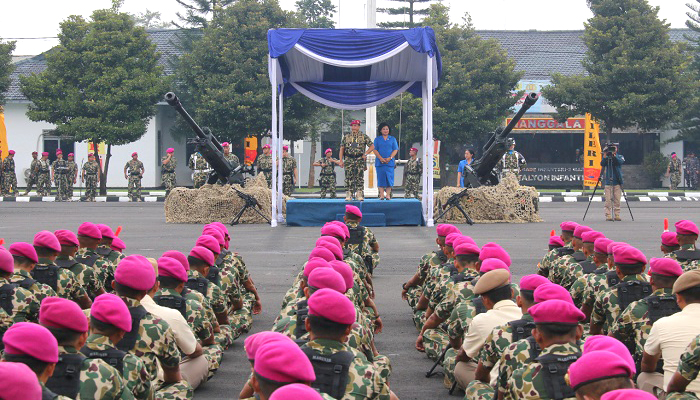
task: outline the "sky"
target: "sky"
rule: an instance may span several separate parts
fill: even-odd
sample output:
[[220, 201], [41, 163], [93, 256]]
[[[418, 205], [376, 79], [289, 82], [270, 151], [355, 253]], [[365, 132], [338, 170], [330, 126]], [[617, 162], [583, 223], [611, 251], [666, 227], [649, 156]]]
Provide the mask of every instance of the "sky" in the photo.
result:
[[[583, 23], [592, 16], [584, 0], [488, 0], [484, 1], [462, 0], [442, 0], [450, 9], [451, 22], [460, 22], [467, 11], [476, 29], [493, 30], [568, 30], [583, 29]], [[17, 46], [14, 55], [35, 55], [47, 50], [58, 43], [55, 37], [59, 30], [59, 23], [71, 15], [79, 14], [88, 17], [94, 9], [111, 8], [111, 0], [31, 0], [27, 3], [20, 1], [5, 1], [0, 19], [0, 39], [16, 40]], [[339, 8], [335, 19], [339, 28], [359, 28], [366, 27], [366, 0], [330, 0]], [[131, 13], [138, 13], [148, 10], [161, 12], [163, 21], [173, 21], [181, 7], [175, 0], [125, 0], [122, 10]], [[687, 3], [695, 0], [648, 0], [651, 5], [660, 7], [659, 17], [670, 23], [672, 28], [683, 28], [686, 20]], [[287, 10], [294, 10], [296, 0], [279, 0], [282, 7]], [[395, 1], [377, 0], [377, 8], [398, 5]], [[377, 14], [377, 22], [388, 21], [390, 17], [383, 14]]]

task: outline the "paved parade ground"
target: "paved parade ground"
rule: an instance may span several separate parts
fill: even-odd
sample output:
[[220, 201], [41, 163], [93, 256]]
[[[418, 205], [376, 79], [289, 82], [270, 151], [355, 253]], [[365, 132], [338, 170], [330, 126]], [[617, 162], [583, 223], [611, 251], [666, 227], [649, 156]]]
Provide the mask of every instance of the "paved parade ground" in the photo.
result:
[[[374, 276], [376, 303], [385, 326], [383, 334], [378, 335], [376, 345], [380, 352], [390, 357], [393, 367], [391, 387], [401, 399], [449, 398], [440, 377], [425, 379], [425, 373], [432, 364], [424, 354], [415, 351], [414, 345], [417, 333], [411, 321], [410, 307], [400, 299], [401, 285], [415, 272], [419, 257], [434, 247], [435, 228], [417, 227], [373, 228], [380, 245], [381, 263]], [[0, 235], [8, 242], [31, 241], [35, 231], [42, 230], [70, 229], [75, 231], [82, 221], [89, 221], [124, 227], [120, 237], [127, 243], [126, 254], [138, 253], [156, 258], [169, 248], [188, 252], [201, 232], [200, 225], [169, 225], [164, 222], [163, 203], [33, 203], [0, 203]], [[319, 228], [271, 228], [266, 225], [244, 225], [231, 228], [233, 250], [242, 254], [262, 297], [263, 313], [255, 318], [253, 332], [269, 329], [279, 309], [283, 294], [291, 284], [293, 275], [300, 269], [319, 234]], [[544, 255], [549, 234], [563, 220], [571, 219], [580, 223], [587, 203], [542, 203], [540, 213], [545, 222], [532, 224], [486, 224], [470, 226], [459, 226], [463, 233], [471, 236], [481, 245], [490, 241], [498, 242], [511, 254], [514, 280], [525, 274], [535, 273], [537, 263]], [[700, 202], [634, 202], [632, 206], [636, 222], [630, 221], [629, 213], [623, 203], [622, 222], [605, 222], [601, 203], [593, 203], [585, 224], [603, 232], [609, 238], [628, 242], [643, 251], [649, 258], [661, 255], [659, 248], [664, 217], [668, 218], [671, 226], [679, 219], [692, 219], [699, 223]], [[195, 398], [210, 399], [235, 399], [251, 370], [242, 349], [242, 337], [226, 353], [220, 370], [212, 380], [195, 392]]]

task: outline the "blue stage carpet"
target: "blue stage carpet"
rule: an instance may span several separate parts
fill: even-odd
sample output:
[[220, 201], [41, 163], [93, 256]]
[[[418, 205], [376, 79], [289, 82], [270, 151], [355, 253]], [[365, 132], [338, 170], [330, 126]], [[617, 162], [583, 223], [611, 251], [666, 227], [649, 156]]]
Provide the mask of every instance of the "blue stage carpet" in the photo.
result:
[[291, 226], [320, 226], [329, 221], [338, 219], [342, 220], [346, 204], [351, 204], [360, 208], [363, 214], [362, 226], [392, 226], [423, 225], [421, 202], [416, 199], [395, 199], [382, 201], [377, 199], [371, 199], [360, 202], [358, 201], [346, 202], [342, 199], [293, 199], [286, 202], [286, 225]]

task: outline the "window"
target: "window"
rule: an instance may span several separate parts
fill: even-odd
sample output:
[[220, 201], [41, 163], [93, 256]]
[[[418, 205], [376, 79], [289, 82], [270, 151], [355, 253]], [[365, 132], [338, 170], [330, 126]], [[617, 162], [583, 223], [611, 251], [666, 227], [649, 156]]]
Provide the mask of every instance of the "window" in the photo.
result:
[[60, 148], [64, 154], [64, 159], [66, 159], [68, 153], [75, 153], [75, 143], [72, 137], [61, 137], [55, 135], [55, 131], [51, 130], [43, 130], [43, 151], [48, 152], [49, 154], [49, 159], [52, 163], [56, 158], [56, 150]]

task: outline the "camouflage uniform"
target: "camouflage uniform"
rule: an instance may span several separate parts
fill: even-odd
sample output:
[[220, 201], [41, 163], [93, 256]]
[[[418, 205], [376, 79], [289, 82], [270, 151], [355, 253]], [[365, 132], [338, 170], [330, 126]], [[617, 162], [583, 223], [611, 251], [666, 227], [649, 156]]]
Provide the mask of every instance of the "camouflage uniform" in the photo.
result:
[[501, 177], [504, 177], [506, 173], [511, 173], [515, 174], [516, 178], [519, 179], [520, 170], [526, 166], [526, 162], [524, 157], [518, 152], [514, 150], [508, 150], [503, 156], [503, 157], [497, 168], [501, 171]]
[[405, 174], [406, 178], [405, 185], [405, 198], [416, 198], [420, 199], [420, 194], [419, 196], [422, 172], [423, 168], [422, 161], [419, 157], [409, 159], [405, 166]]
[[31, 162], [29, 170], [30, 172], [29, 176], [26, 180], [27, 187], [26, 188], [25, 195], [29, 193], [34, 185], [37, 184], [37, 172], [39, 161], [39, 160], [33, 158]]
[[[59, 267], [57, 281], [55, 289], [57, 296], [78, 302], [79, 299], [87, 295], [85, 288], [80, 285], [75, 275], [68, 269]], [[36, 272], [36, 268], [49, 265], [57, 266], [55, 263], [47, 259], [40, 257], [38, 262], [33, 272]]]
[[128, 176], [128, 194], [131, 201], [136, 201], [141, 199], [141, 186], [142, 174], [141, 172], [144, 167], [143, 163], [139, 160], [134, 160], [133, 158], [127, 162], [125, 166]]
[[[559, 258], [559, 249], [553, 249], [548, 252], [543, 258], [541, 262], [538, 265], [538, 274], [549, 278], [551, 264], [557, 259]], [[563, 248], [571, 249], [573, 246], [571, 242], [564, 244]]]
[[234, 154], [230, 152], [228, 154], [224, 154], [224, 158], [229, 161], [236, 164], [240, 164], [239, 158]]
[[94, 256], [98, 256], [92, 267], [101, 280], [106, 291], [111, 292], [112, 290], [111, 283], [114, 279], [114, 273], [116, 268], [116, 264], [114, 264], [96, 252], [94, 249], [84, 248], [79, 248], [76, 254], [76, 259], [80, 261]]
[[[122, 379], [125, 386], [125, 391], [131, 393], [135, 399], [148, 399], [152, 398], [153, 394], [151, 390], [151, 382], [148, 378], [148, 374], [145, 365], [141, 359], [130, 353], [126, 353], [123, 359], [123, 368], [119, 375]], [[87, 339], [85, 345], [88, 349], [105, 351], [116, 347], [106, 336], [95, 334], [90, 334]]]
[[[368, 227], [364, 227], [365, 232], [362, 244], [346, 244], [345, 247], [357, 254], [364, 260], [368, 257], [370, 257], [373, 265], [372, 270], [376, 269], [378, 267], [380, 260], [379, 254], [371, 249], [377, 242], [376, 238], [372, 231]], [[350, 221], [346, 224], [350, 230], [358, 227], [359, 223], [352, 221]]]
[[50, 175], [51, 165], [49, 159], [45, 160], [38, 160], [37, 167], [37, 192], [39, 196], [49, 196], [51, 193], [51, 179]]
[[257, 158], [258, 173], [262, 172], [267, 182], [268, 188], [272, 188], [272, 156], [263, 154]]
[[68, 167], [67, 182], [66, 181], [65, 192], [68, 200], [72, 199], [74, 192], [74, 186], [78, 167], [75, 161], [70, 161], [66, 161]]
[[56, 159], [52, 164], [52, 168], [54, 176], [54, 184], [56, 187], [57, 192], [56, 199], [58, 201], [62, 201], [69, 200], [67, 190], [68, 186], [69, 174], [69, 167], [67, 161], [64, 159]]
[[341, 147], [344, 147], [344, 157], [343, 159], [345, 175], [345, 186], [346, 190], [354, 195], [356, 192], [364, 190], [364, 171], [366, 167], [366, 163], [363, 157], [367, 148], [373, 145], [373, 141], [365, 134], [359, 132], [355, 134], [351, 133], [344, 135], [341, 141]]
[[189, 169], [193, 170], [193, 174], [192, 177], [193, 181], [193, 185], [195, 189], [202, 187], [207, 181], [211, 168], [206, 160], [199, 152], [194, 152], [190, 157], [188, 164]]
[[[513, 372], [513, 375], [508, 382], [508, 386], [505, 393], [505, 399], [543, 399], [552, 398], [553, 394], [547, 393], [546, 387], [544, 382], [546, 375], [541, 372], [543, 365], [536, 361], [534, 361], [524, 367]], [[577, 344], [569, 343], [553, 345], [543, 349], [540, 356], [548, 355], [569, 356], [572, 364], [580, 355], [581, 351]]]
[[[691, 270], [700, 269], [700, 260], [678, 260], [677, 255], [673, 252], [665, 255], [665, 257], [669, 257], [679, 262], [684, 272], [691, 271]], [[680, 246], [679, 250], [687, 250], [692, 251], [696, 250], [696, 244], [685, 244]]]
[[99, 168], [99, 164], [95, 161], [87, 161], [82, 167], [85, 174], [85, 193], [86, 201], [94, 201], [97, 193], [97, 189]]
[[[612, 327], [614, 322], [622, 312], [620, 308], [618, 297], [618, 290], [614, 287], [609, 287], [600, 290], [596, 296], [596, 298], [590, 318], [590, 323], [602, 326], [604, 334], [607, 334]], [[646, 275], [638, 274], [626, 275], [620, 282], [636, 281], [647, 282]]]
[[[533, 349], [531, 346], [531, 340], [523, 339], [517, 342], [512, 343], [506, 348], [504, 349], [500, 360], [501, 362], [499, 366], [496, 384], [496, 390], [498, 394], [505, 393], [514, 372], [519, 369], [524, 368], [530, 364], [532, 360], [533, 352], [539, 352], [538, 348]], [[539, 347], [536, 343], [535, 347]]]
[[100, 246], [99, 244], [96, 253], [105, 259], [115, 266], [124, 258], [127, 257], [122, 253], [116, 250], [112, 250], [109, 246], [101, 244]]
[[17, 180], [15, 172], [15, 165], [14, 158], [7, 156], [2, 162], [2, 186], [1, 191], [3, 196], [13, 196], [13, 197], [17, 195]]
[[176, 173], [177, 161], [174, 155], [171, 158], [168, 164], [163, 165], [162, 162], [166, 160], [167, 155], [162, 157], [161, 161], [161, 178], [162, 182], [165, 187], [166, 191], [166, 198], [170, 192], [176, 185]]
[[687, 185], [694, 190], [697, 189], [700, 170], [700, 162], [696, 156], [691, 157], [689, 156], [683, 159], [684, 170], [686, 178]]
[[[691, 382], [697, 379], [700, 369], [700, 335], [698, 335], [690, 343], [684, 352], [682, 353], [678, 364], [677, 371], [683, 378]], [[666, 396], [666, 400], [694, 399], [698, 398], [696, 393], [690, 392], [681, 393], [673, 393]]]
[[295, 186], [294, 185], [294, 170], [297, 166], [296, 160], [291, 156], [288, 155], [283, 157], [283, 191], [284, 195], [289, 196], [293, 194]]
[[68, 260], [75, 263], [66, 269], [70, 270], [74, 274], [78, 284], [86, 290], [91, 299], [93, 299], [97, 296], [100, 289], [104, 289], [100, 274], [93, 268], [79, 262], [72, 257], [59, 255], [56, 260], [58, 262], [61, 260]]
[[[6, 331], [12, 324], [20, 322], [36, 322], [38, 317], [40, 302], [32, 292], [20, 286], [16, 286], [12, 291], [10, 295], [12, 308], [9, 313], [0, 306], [0, 315], [2, 315], [0, 326], [0, 332]], [[0, 278], [0, 287], [7, 285], [12, 283], [10, 278]]]
[[321, 169], [320, 174], [319, 181], [321, 192], [320, 197], [324, 199], [328, 193], [330, 198], [336, 198], [336, 181], [335, 164], [327, 159], [329, 158], [325, 158], [319, 161], [321, 164]]
[[670, 175], [670, 190], [676, 190], [681, 182], [681, 163], [680, 159], [676, 158], [672, 158], [669, 162], [668, 167]]
[[[16, 270], [10, 279], [11, 283], [17, 284], [31, 292], [40, 304], [45, 297], [56, 297], [57, 295], [55, 291], [50, 286], [34, 280], [33, 279], [30, 273], [24, 270]], [[28, 285], [29, 281], [33, 284]]]
[[[605, 273], [598, 274], [594, 273], [589, 274], [583, 274], [575, 279], [577, 280], [571, 285], [569, 291], [575, 305], [580, 308], [586, 302], [592, 308], [595, 298], [595, 294], [600, 286], [600, 277], [603, 277], [603, 281], [605, 278]], [[600, 268], [605, 268], [605, 272], [608, 272], [607, 264], [602, 264]], [[596, 289], [589, 289], [589, 285], [596, 285]], [[587, 300], [585, 296], [590, 296]]]
[[[215, 314], [220, 314], [227, 313], [227, 303], [224, 295], [219, 287], [211, 282], [207, 286], [207, 292], [204, 296], [210, 301], [212, 309]], [[188, 270], [188, 278], [205, 278], [199, 271], [193, 270]]]
[[444, 254], [441, 249], [438, 249], [422, 256], [417, 271], [421, 284], [407, 289], [407, 294], [408, 302], [412, 309], [414, 310], [423, 292], [429, 274], [432, 269], [441, 265], [445, 262], [447, 262], [447, 258]]
[[[101, 359], [85, 359], [81, 365], [80, 374], [80, 388], [77, 398], [86, 399], [105, 399], [103, 400], [115, 399], [128, 398], [130, 394], [125, 392], [126, 386], [121, 374], [113, 367]], [[71, 346], [62, 346], [58, 345], [59, 354], [77, 354], [78, 350]]]

